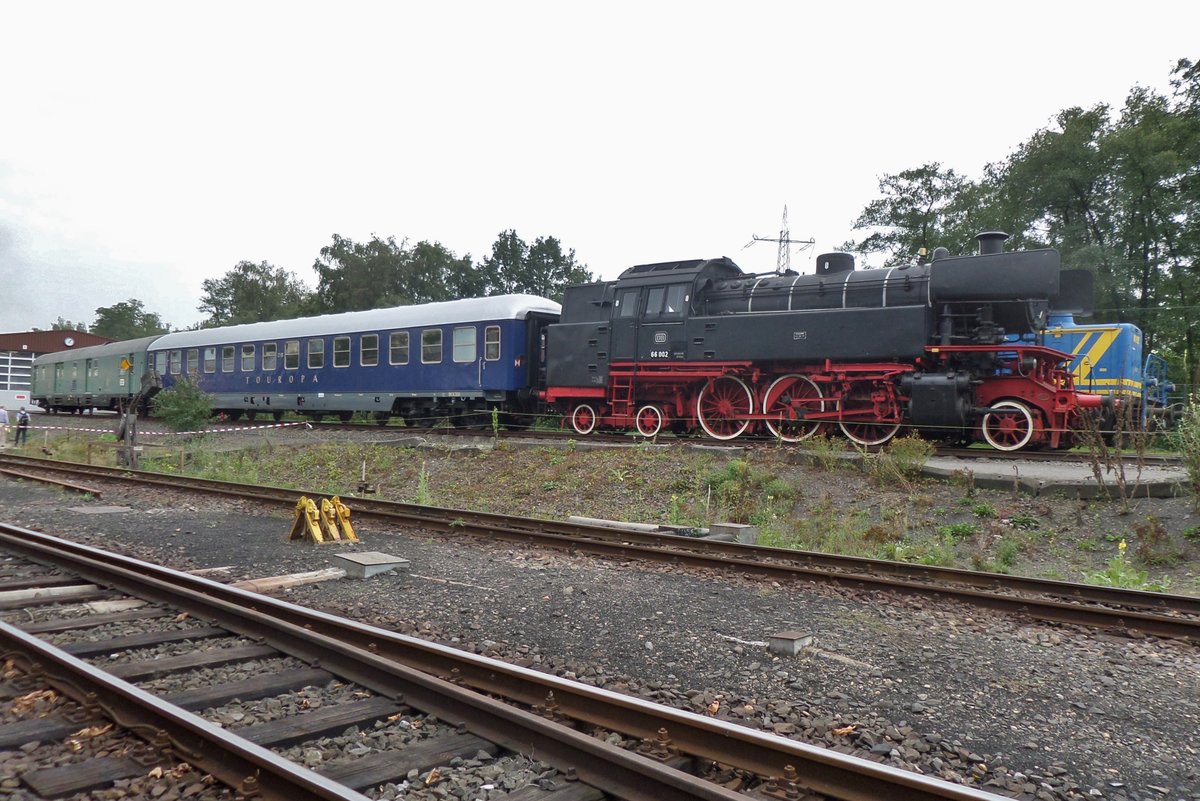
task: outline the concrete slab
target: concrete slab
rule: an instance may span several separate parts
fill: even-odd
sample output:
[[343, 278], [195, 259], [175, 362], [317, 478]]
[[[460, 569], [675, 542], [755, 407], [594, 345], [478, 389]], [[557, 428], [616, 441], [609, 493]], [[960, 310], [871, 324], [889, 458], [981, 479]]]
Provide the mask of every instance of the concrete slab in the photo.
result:
[[403, 558], [378, 552], [352, 552], [333, 555], [334, 559], [339, 560], [346, 572], [347, 577], [363, 579], [395, 569], [407, 570], [411, 562]]
[[811, 646], [813, 641], [813, 633], [806, 631], [791, 630], [777, 633], [769, 637], [769, 648], [770, 652], [783, 655], [796, 655], [804, 648]]
[[[1083, 458], [1076, 462], [1053, 462], [981, 458], [963, 459], [956, 457], [931, 457], [923, 468], [926, 476], [951, 480], [971, 480], [980, 488], [1015, 490], [1033, 495], [1058, 495], [1081, 498], [1116, 497], [1120, 492], [1120, 475], [1115, 471], [1101, 471], [1102, 481], [1098, 481], [1090, 463]], [[1187, 494], [1183, 485], [1188, 476], [1182, 467], [1145, 466], [1139, 471], [1136, 465], [1124, 466], [1124, 484], [1127, 497], [1174, 497]]]
[[113, 506], [95, 505], [97, 506], [73, 507], [68, 509], [68, 511], [83, 514], [109, 514], [129, 512], [133, 510], [129, 507], [121, 506]]

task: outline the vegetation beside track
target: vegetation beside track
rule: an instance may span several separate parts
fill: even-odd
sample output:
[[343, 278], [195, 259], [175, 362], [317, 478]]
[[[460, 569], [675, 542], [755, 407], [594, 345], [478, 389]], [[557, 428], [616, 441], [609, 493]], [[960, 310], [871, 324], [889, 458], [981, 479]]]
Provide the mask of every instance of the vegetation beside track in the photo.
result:
[[[478, 448], [404, 447], [386, 442], [394, 433], [363, 434], [373, 441], [347, 442], [344, 432], [314, 432], [282, 441], [264, 432], [207, 436], [147, 450], [140, 461], [143, 469], [232, 481], [302, 488], [343, 496], [351, 506], [363, 483], [383, 499], [557, 519], [573, 514], [695, 527], [726, 521], [756, 524], [763, 544], [1068, 580], [1072, 579], [1200, 595], [1200, 522], [1189, 499], [1135, 499], [1125, 503], [1030, 496], [978, 489], [968, 474], [948, 483], [919, 477], [931, 446], [918, 438], [900, 438], [877, 456], [853, 460], [840, 439], [810, 441], [802, 461], [794, 448], [761, 448], [744, 452], [655, 447], [592, 448], [571, 440], [546, 444], [512, 444], [483, 437]], [[52, 441], [55, 458], [113, 464], [113, 437], [69, 434]]]

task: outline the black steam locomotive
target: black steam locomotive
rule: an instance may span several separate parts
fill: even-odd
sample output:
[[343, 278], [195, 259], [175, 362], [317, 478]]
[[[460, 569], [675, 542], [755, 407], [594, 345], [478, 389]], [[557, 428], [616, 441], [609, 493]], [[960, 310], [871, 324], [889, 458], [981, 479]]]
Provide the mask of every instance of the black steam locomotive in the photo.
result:
[[568, 288], [559, 322], [546, 328], [546, 400], [566, 414], [574, 431], [586, 435], [598, 427], [627, 429], [652, 437], [665, 427], [684, 434], [698, 429], [719, 441], [758, 431], [792, 443], [835, 428], [860, 446], [878, 446], [890, 440], [904, 424], [939, 439], [963, 442], [983, 440], [1000, 450], [1069, 446], [1072, 420], [1082, 409], [1101, 405], [1101, 397], [1075, 391], [1066, 353], [1015, 339], [1044, 329], [1048, 314], [1075, 285], [1055, 250], [1004, 252], [1005, 233], [979, 234], [979, 255], [955, 258], [939, 247], [929, 261], [890, 268], [857, 271], [850, 253], [819, 255], [815, 275], [780, 274], [748, 275], [728, 258], [639, 265], [626, 270], [617, 280]]

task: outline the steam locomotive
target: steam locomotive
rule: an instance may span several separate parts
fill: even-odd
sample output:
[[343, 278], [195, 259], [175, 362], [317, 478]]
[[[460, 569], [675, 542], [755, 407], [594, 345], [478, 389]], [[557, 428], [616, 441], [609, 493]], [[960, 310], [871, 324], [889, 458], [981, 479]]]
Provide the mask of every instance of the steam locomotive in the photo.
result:
[[978, 255], [958, 257], [939, 247], [928, 261], [884, 269], [858, 270], [850, 253], [819, 255], [815, 275], [748, 275], [728, 258], [636, 265], [615, 280], [567, 288], [560, 320], [546, 328], [546, 400], [564, 413], [577, 434], [587, 434], [599, 427], [628, 429], [649, 437], [666, 428], [682, 433], [698, 430], [719, 441], [758, 432], [792, 443], [835, 429], [860, 446], [881, 446], [908, 425], [933, 438], [964, 443], [982, 440], [999, 450], [1070, 446], [1077, 416], [1106, 402], [1100, 394], [1078, 392], [1071, 373], [1071, 354], [1032, 339], [1045, 329], [1050, 313], [1090, 289], [1090, 284], [1062, 270], [1057, 250], [1003, 251], [1004, 233], [980, 233]]

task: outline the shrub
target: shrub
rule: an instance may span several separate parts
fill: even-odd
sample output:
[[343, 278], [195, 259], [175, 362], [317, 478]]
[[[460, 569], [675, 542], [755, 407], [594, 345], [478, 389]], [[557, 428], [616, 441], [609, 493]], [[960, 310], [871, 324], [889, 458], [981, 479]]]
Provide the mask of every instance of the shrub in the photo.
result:
[[173, 387], [160, 392], [152, 399], [152, 406], [155, 416], [160, 417], [168, 427], [177, 432], [194, 431], [202, 431], [212, 415], [212, 397], [206, 393], [189, 377], [180, 376]]
[[1175, 429], [1170, 436], [1171, 444], [1179, 453], [1183, 459], [1195, 507], [1200, 511], [1200, 403], [1194, 397], [1187, 405]]

